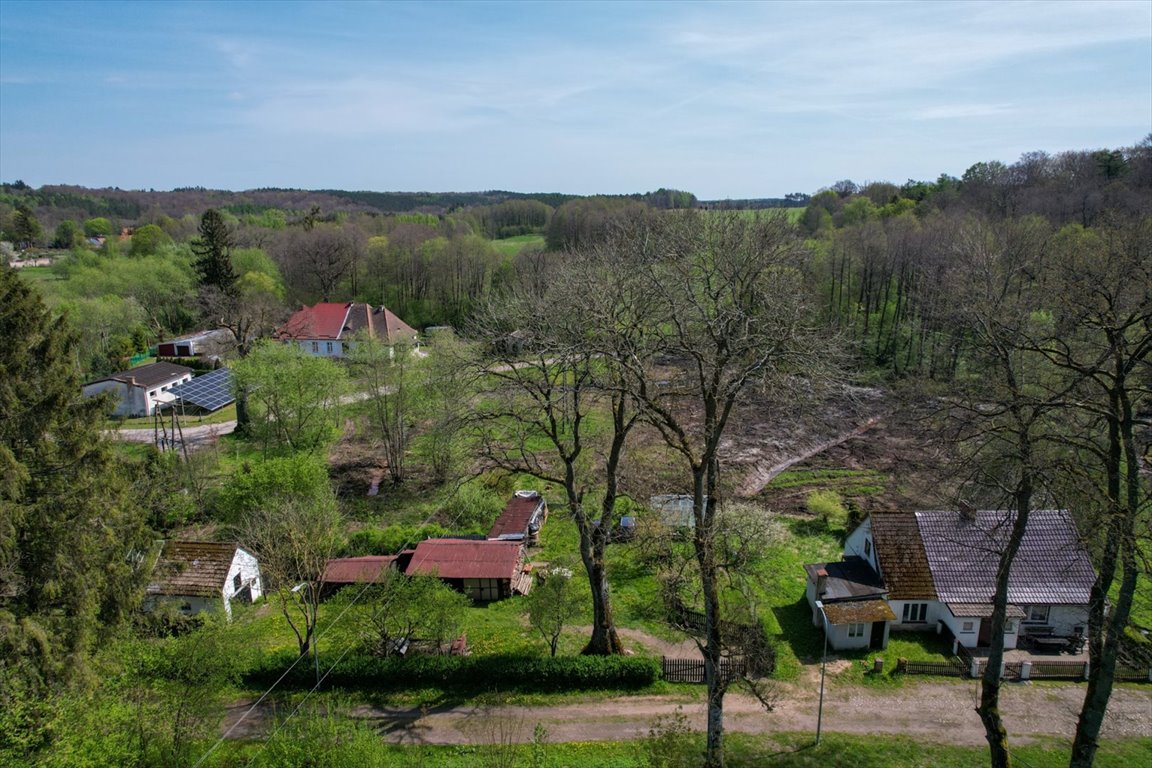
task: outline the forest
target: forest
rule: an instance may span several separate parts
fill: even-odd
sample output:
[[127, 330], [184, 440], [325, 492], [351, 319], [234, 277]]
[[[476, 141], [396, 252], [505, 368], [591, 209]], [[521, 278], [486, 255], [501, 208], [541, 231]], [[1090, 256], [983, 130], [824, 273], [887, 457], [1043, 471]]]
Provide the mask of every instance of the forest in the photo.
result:
[[[381, 749], [377, 733], [349, 713], [365, 703], [425, 709], [449, 702], [502, 702], [486, 684], [545, 707], [573, 696], [681, 695], [685, 686], [655, 680], [650, 654], [625, 657], [625, 630], [694, 640], [704, 663], [704, 689], [689, 700], [702, 714], [702, 734], [665, 720], [613, 765], [757, 765], [780, 745], [725, 736], [725, 698], [731, 689], [771, 706], [821, 654], [814, 629], [794, 612], [800, 558], [830, 557], [862, 516], [929, 504], [1012, 510], [1016, 543], [1032, 509], [1071, 509], [1095, 569], [1088, 642], [1091, 663], [1074, 732], [1025, 759], [1002, 715], [997, 642], [979, 687], [978, 714], [988, 745], [955, 758], [1005, 765], [1120, 765], [1152, 743], [1101, 736], [1119, 663], [1152, 657], [1148, 552], [1152, 535], [1152, 135], [1129, 148], [1026, 154], [1012, 165], [992, 160], [932, 181], [838, 183], [776, 201], [702, 201], [679, 189], [624, 196], [394, 193], [285, 190], [136, 192], [6, 183], [0, 189], [0, 228], [10, 260], [49, 260], [0, 272], [0, 518], [0, 758], [9, 765], [301, 765], [347, 765], [456, 764], [430, 746]], [[229, 332], [221, 355], [237, 383], [236, 431], [195, 450], [166, 451], [117, 439], [107, 400], [81, 398], [81, 383], [149, 358], [159, 340], [210, 327]], [[389, 578], [321, 600], [323, 565], [333, 556], [394, 555], [430, 536], [482, 536], [514, 489], [546, 492], [554, 513], [537, 555], [551, 574], [530, 595], [480, 609], [438, 582]], [[266, 597], [227, 620], [141, 610], [158, 539], [238, 541], [265, 563]], [[318, 358], [269, 339], [294, 309], [320, 301], [381, 303], [424, 334], [419, 352], [363, 340], [345, 362]], [[743, 493], [743, 452], [787, 458], [865, 421], [881, 419], [915, 461], [884, 471], [855, 462], [812, 464], [801, 502], [787, 502], [786, 479]], [[493, 765], [593, 765], [538, 730], [512, 737], [490, 722], [474, 758]], [[692, 531], [673, 536], [648, 526], [645, 500], [663, 492], [690, 499]], [[463, 632], [475, 650], [471, 660], [396, 659], [395, 649], [419, 640], [438, 649]], [[269, 697], [263, 730], [224, 738], [225, 710]], [[1001, 557], [992, 622], [1005, 621], [1011, 544]], [[527, 662], [556, 688], [511, 681]], [[623, 516], [645, 524], [638, 541], [620, 539]], [[900, 646], [900, 654], [941, 654], [919, 640]], [[841, 681], [876, 686], [859, 671], [856, 657]], [[889, 742], [870, 745], [875, 764], [917, 764], [879, 756]]]

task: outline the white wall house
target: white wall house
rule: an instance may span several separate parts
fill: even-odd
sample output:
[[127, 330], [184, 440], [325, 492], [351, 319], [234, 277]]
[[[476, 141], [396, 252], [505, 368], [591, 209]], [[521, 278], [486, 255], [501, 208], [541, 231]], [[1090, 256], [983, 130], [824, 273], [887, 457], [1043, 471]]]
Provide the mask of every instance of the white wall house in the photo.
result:
[[[910, 514], [882, 514], [868, 518], [847, 537], [842, 562], [805, 565], [808, 576], [807, 598], [818, 626], [828, 617], [829, 641], [837, 649], [881, 647], [891, 629], [906, 631], [949, 632], [963, 647], [989, 646], [995, 572], [1014, 513], [999, 511], [968, 512], [933, 511]], [[1066, 637], [1085, 634], [1091, 585], [1096, 577], [1067, 510], [1037, 510], [1032, 512], [1010, 575], [1004, 645], [1011, 650], [1027, 634]], [[864, 601], [882, 599], [892, 616], [884, 621], [875, 605], [865, 611]], [[873, 623], [870, 629], [861, 626], [867, 619]], [[877, 622], [886, 624], [882, 633]]]
[[287, 322], [276, 331], [275, 338], [285, 343], [293, 344], [309, 354], [322, 357], [344, 358], [355, 345], [355, 338], [366, 336], [377, 339], [390, 346], [402, 343], [417, 346], [419, 338], [418, 332], [385, 307], [355, 302], [342, 303], [322, 302], [296, 311]]
[[158, 558], [148, 587], [145, 609], [153, 609], [165, 603], [188, 615], [203, 611], [222, 610], [231, 618], [233, 601], [254, 602], [262, 596], [261, 574], [257, 560], [253, 555], [234, 544], [210, 542], [169, 541], [165, 544]]
[[190, 368], [165, 362], [157, 362], [113, 374], [83, 385], [82, 392], [85, 396], [96, 396], [109, 391], [114, 395], [116, 404], [112, 415], [122, 417], [137, 417], [153, 415], [159, 406], [175, 399], [167, 393], [174, 387], [192, 380], [193, 372]]

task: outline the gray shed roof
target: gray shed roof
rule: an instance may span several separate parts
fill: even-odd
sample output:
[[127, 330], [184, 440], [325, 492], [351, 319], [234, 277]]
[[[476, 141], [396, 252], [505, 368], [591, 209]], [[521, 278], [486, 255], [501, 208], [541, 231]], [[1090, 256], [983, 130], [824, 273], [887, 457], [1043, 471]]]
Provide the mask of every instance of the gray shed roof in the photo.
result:
[[[916, 518], [938, 597], [945, 603], [973, 604], [991, 602], [1000, 554], [1010, 532], [1016, 513], [1004, 511], [983, 511], [967, 514], [951, 511], [916, 512]], [[1063, 510], [1035, 510], [1030, 512], [1024, 537], [1012, 567], [1009, 583], [1009, 602], [1016, 605], [1043, 604], [1083, 605], [1088, 602], [1095, 575], [1087, 553], [1079, 541], [1076, 528], [1069, 513]]]

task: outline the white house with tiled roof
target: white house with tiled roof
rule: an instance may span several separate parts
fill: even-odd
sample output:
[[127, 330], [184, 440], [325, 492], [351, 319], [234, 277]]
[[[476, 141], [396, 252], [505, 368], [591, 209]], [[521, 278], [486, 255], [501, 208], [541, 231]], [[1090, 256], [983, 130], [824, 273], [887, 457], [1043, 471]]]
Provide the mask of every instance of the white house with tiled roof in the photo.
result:
[[[838, 649], [884, 646], [890, 627], [941, 631], [946, 627], [963, 647], [978, 647], [990, 645], [990, 620], [999, 559], [1016, 514], [1003, 511], [927, 511], [910, 514], [879, 514], [868, 518], [847, 537], [843, 562], [805, 565], [808, 576], [807, 594], [815, 626], [828, 622], [829, 642]], [[1022, 636], [1069, 637], [1085, 635], [1091, 589], [1096, 576], [1069, 512], [1062, 510], [1037, 510], [1030, 512], [1024, 537], [1010, 571], [1005, 648], [1015, 648]], [[890, 613], [886, 618], [878, 603], [882, 601]]]
[[233, 600], [255, 602], [262, 594], [261, 576], [257, 558], [235, 544], [214, 542], [170, 541], [164, 544], [156, 563], [146, 593], [145, 608], [150, 610], [162, 604], [169, 604], [184, 614], [223, 609], [229, 617]]
[[346, 356], [357, 335], [365, 335], [379, 340], [389, 346], [404, 342], [415, 345], [418, 340], [418, 332], [385, 307], [356, 302], [341, 303], [323, 302], [309, 307], [303, 307], [275, 332], [274, 337], [285, 343], [298, 344], [302, 350], [316, 356], [341, 358]]

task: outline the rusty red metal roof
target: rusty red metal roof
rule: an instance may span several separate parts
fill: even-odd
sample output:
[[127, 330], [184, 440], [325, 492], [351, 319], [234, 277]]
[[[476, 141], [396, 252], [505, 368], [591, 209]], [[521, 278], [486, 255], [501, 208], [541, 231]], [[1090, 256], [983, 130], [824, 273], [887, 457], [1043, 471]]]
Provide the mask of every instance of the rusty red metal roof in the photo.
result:
[[[517, 492], [508, 502], [488, 533], [488, 539], [497, 539], [502, 536], [522, 534], [527, 535], [530, 522], [538, 509], [545, 505], [543, 497], [535, 493], [530, 496], [525, 492]], [[541, 509], [541, 517], [545, 513]]]
[[396, 556], [362, 556], [329, 560], [326, 565], [323, 580], [326, 584], [344, 584], [382, 582], [385, 573], [396, 561]]
[[521, 569], [522, 543], [512, 541], [493, 541], [454, 539], [429, 539], [422, 542], [416, 547], [406, 572], [410, 575], [419, 574], [434, 574], [443, 579], [513, 579]]

